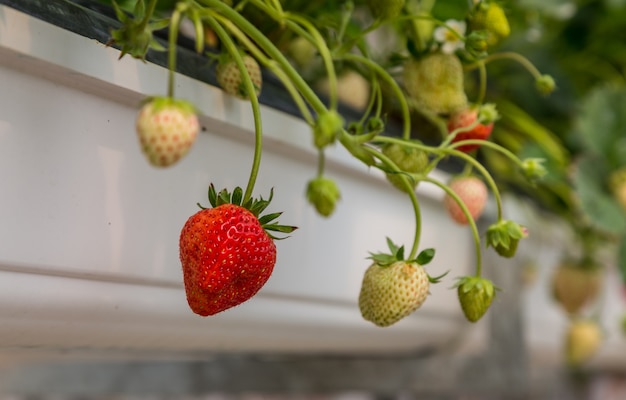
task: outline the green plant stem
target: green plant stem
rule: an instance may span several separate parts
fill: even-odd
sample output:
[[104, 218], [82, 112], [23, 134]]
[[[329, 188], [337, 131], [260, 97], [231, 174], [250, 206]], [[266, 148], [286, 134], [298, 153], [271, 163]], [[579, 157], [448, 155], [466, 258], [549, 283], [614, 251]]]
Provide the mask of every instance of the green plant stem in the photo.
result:
[[245, 66], [243, 59], [234, 42], [225, 29], [219, 24], [217, 20], [209, 16], [206, 19], [219, 38], [229, 54], [240, 70], [244, 86], [248, 95], [252, 109], [254, 119], [255, 137], [255, 143], [254, 156], [249, 178], [243, 198], [243, 203], [246, 203], [252, 196], [261, 161], [262, 149], [262, 124], [259, 101], [256, 95], [256, 90]]
[[356, 54], [347, 53], [341, 57], [344, 59], [363, 64], [373, 71], [388, 84], [396, 96], [399, 103], [404, 124], [402, 138], [409, 141], [411, 134], [411, 124], [409, 107], [405, 97], [401, 89], [397, 83], [386, 70], [372, 60]]
[[283, 84], [291, 96], [306, 122], [310, 125], [314, 124], [314, 120], [309, 109], [298, 90], [277, 63], [265, 56], [263, 52], [238, 28], [229, 20], [218, 14], [213, 13], [215, 18], [234, 36], [238, 39], [241, 44], [263, 65], [274, 74]]
[[312, 37], [317, 48], [324, 63], [329, 84], [329, 98], [330, 102], [329, 107], [332, 110], [336, 110], [338, 101], [337, 91], [337, 77], [332, 56], [328, 48], [324, 39], [316, 28], [306, 19], [294, 14], [288, 12], [284, 14], [286, 18], [306, 28], [306, 29]]
[[521, 65], [536, 79], [542, 76], [541, 72], [536, 68], [532, 62], [525, 57], [518, 53], [512, 52], [502, 52], [498, 53], [494, 53], [488, 56], [482, 60], [476, 63], [470, 64], [465, 67], [466, 70], [469, 70], [480, 67], [481, 63], [484, 67], [484, 64], [494, 61], [506, 59], [513, 60], [517, 62]]
[[317, 178], [318, 177], [322, 177], [324, 173], [325, 167], [325, 154], [324, 149], [320, 149], [319, 148], [318, 155]]
[[168, 73], [167, 96], [173, 99], [174, 95], [174, 90], [176, 66], [176, 58], [177, 40], [181, 16], [182, 12], [181, 8], [177, 7], [171, 15], [170, 23], [168, 41]]
[[458, 204], [468, 221], [473, 236], [476, 254], [476, 271], [475, 276], [480, 277], [482, 273], [482, 253], [480, 237], [476, 224], [465, 204], [455, 192], [447, 185], [435, 179], [425, 175], [423, 181], [432, 183], [440, 188]]
[[[253, 40], [272, 59], [277, 62], [305, 99], [311, 106], [315, 112], [319, 114], [327, 112], [327, 108], [294, 67], [289, 62], [279, 49], [255, 26], [240, 14], [220, 0], [196, 0], [199, 2], [211, 8], [218, 12], [228, 19]], [[251, 0], [251, 3], [257, 4], [257, 1]], [[263, 4], [262, 8], [267, 8]]]
[[[422, 224], [420, 206], [415, 191], [408, 178], [401, 174], [399, 175], [407, 191], [413, 208], [415, 219], [415, 229], [414, 238], [411, 250], [407, 260], [412, 260], [416, 257], [418, 252], [421, 233], [421, 228]], [[401, 171], [394, 162], [379, 151], [371, 147], [365, 146], [364, 149], [372, 155], [380, 160], [384, 164], [392, 170], [397, 171]]]
[[478, 104], [482, 104], [484, 100], [486, 94], [487, 80], [487, 73], [485, 64], [482, 60], [479, 63], [479, 90], [478, 97], [476, 103]]
[[139, 26], [139, 31], [143, 32], [145, 30], [149, 23], [155, 11], [158, 0], [150, 0], [146, 9], [146, 11], [144, 17], [141, 22]]
[[[503, 209], [501, 197], [499, 190], [492, 176], [482, 164], [470, 155], [450, 147], [440, 148], [439, 147], [435, 148], [415, 142], [408, 142], [402, 141], [396, 138], [388, 137], [378, 137], [377, 141], [396, 143], [415, 148], [438, 155], [442, 158], [449, 155], [459, 158], [470, 164], [482, 175], [493, 194], [496, 202], [497, 210], [497, 218], [499, 222], [503, 217]], [[469, 141], [457, 142], [459, 143], [466, 144], [472, 141], [468, 140]], [[491, 143], [486, 141], [474, 140], [477, 142]], [[451, 147], [457, 144], [455, 142]]]

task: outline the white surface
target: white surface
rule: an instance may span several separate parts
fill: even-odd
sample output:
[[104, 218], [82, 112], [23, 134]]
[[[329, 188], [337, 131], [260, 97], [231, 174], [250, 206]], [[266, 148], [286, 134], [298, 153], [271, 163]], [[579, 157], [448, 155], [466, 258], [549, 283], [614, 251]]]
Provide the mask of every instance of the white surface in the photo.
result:
[[191, 313], [186, 306], [177, 248], [179, 231], [187, 218], [197, 210], [196, 202], [207, 204], [206, 191], [210, 181], [218, 187], [245, 185], [252, 156], [252, 119], [249, 105], [200, 82], [179, 75], [176, 93], [199, 106], [205, 131], [188, 156], [173, 168], [162, 170], [150, 167], [141, 155], [133, 127], [138, 101], [146, 96], [165, 92], [166, 70], [128, 58], [118, 60], [118, 51], [0, 6], [0, 179], [3, 186], [0, 196], [0, 348], [13, 355], [17, 349], [145, 349], [165, 351], [214, 350], [383, 351], [441, 344], [458, 337], [465, 326], [451, 283], [474, 266], [469, 230], [455, 225], [442, 214], [439, 191], [425, 185], [420, 190], [424, 220], [422, 246], [446, 249], [446, 243], [454, 243], [455, 252], [440, 251], [428, 269], [435, 276], [452, 269], [449, 280], [432, 289], [432, 295], [420, 312], [389, 329], [379, 329], [361, 319], [356, 302], [369, 251], [385, 250], [385, 235], [410, 246], [414, 225], [410, 201], [391, 188], [377, 172], [369, 171], [338, 149], [329, 153], [328, 174], [338, 181], [344, 197], [332, 219], [320, 219], [305, 202], [304, 185], [315, 173], [315, 155], [309, 145], [309, 129], [302, 121], [264, 107], [265, 152], [255, 193], [267, 196], [271, 187], [276, 189], [271, 211], [283, 210], [282, 222], [300, 226], [291, 238], [278, 243], [278, 261], [273, 275], [257, 298], [215, 317], [201, 318]]

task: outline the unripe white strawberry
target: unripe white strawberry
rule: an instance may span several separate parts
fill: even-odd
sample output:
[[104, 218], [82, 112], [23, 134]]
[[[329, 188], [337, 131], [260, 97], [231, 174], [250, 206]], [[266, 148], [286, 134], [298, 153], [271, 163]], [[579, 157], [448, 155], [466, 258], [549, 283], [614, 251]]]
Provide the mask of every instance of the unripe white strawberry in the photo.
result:
[[[488, 195], [488, 191], [484, 182], [475, 176], [464, 176], [452, 179], [449, 184], [450, 189], [460, 198], [467, 208], [472, 219], [475, 220], [480, 217], [486, 205]], [[462, 208], [457, 203], [452, 196], [446, 194], [444, 201], [444, 206], [453, 220], [460, 224], [464, 225], [470, 223], [467, 217], [463, 212]]]
[[[216, 78], [220, 86], [225, 92], [243, 99], [249, 98], [241, 72], [234, 60], [228, 59], [219, 63], [216, 70]], [[242, 55], [244, 65], [252, 81], [257, 98], [260, 95], [262, 87], [262, 77], [260, 67], [257, 61], [252, 57], [248, 55]]]
[[415, 262], [411, 263], [399, 261], [388, 266], [382, 266], [376, 263], [372, 264], [366, 271], [363, 280], [359, 298], [359, 305], [363, 318], [381, 327], [390, 326], [418, 309], [427, 298], [430, 284], [428, 276], [423, 267]]
[[193, 105], [183, 100], [166, 97], [155, 97], [148, 100], [139, 111], [136, 123], [136, 130], [142, 151], [153, 166], [160, 167], [166, 167], [174, 164], [187, 154], [196, 139], [199, 129], [199, 123]]
[[423, 250], [415, 260], [403, 260], [403, 254], [404, 248], [396, 246], [391, 240], [387, 239], [391, 254], [372, 254], [373, 264], [365, 271], [359, 297], [359, 308], [364, 319], [382, 327], [390, 326], [414, 312], [424, 303], [429, 293], [430, 282], [437, 283], [439, 278], [431, 278], [426, 272], [423, 266], [429, 262], [435, 254], [433, 249]]

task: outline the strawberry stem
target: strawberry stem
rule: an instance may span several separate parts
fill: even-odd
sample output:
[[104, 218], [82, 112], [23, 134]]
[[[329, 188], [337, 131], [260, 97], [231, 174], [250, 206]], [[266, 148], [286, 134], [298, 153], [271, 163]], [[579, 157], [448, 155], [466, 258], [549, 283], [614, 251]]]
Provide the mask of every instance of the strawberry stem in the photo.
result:
[[206, 19], [240, 70], [244, 86], [251, 104], [254, 119], [255, 139], [255, 145], [253, 161], [248, 181], [242, 202], [246, 203], [252, 196], [261, 161], [262, 149], [262, 142], [263, 130], [259, 102], [253, 82], [246, 69], [243, 59], [234, 42], [225, 29], [218, 22], [215, 18], [207, 15]]
[[476, 102], [478, 104], [482, 104], [484, 100], [486, 94], [487, 78], [487, 73], [485, 63], [483, 60], [478, 63], [479, 73], [479, 89], [478, 96]]
[[385, 69], [373, 61], [365, 57], [359, 55], [357, 54], [347, 53], [342, 56], [343, 59], [352, 61], [363, 64], [373, 71], [387, 83], [396, 96], [399, 103], [400, 108], [404, 124], [404, 127], [402, 135], [403, 139], [409, 140], [411, 135], [410, 112], [408, 104], [404, 95], [401, 89], [395, 80], [389, 74]]
[[171, 17], [168, 40], [168, 74], [167, 97], [174, 98], [174, 86], [176, 67], [176, 59], [177, 39], [181, 16], [184, 8], [186, 8], [186, 4], [177, 4], [177, 5]]
[[150, 0], [144, 16], [139, 26], [139, 31], [142, 32], [145, 30], [149, 23], [155, 11], [158, 0]]
[[[405, 187], [412, 204], [415, 218], [415, 233], [411, 251], [407, 260], [411, 260], [416, 257], [419, 245], [421, 234], [421, 227], [422, 223], [420, 206], [414, 189], [410, 182], [408, 177], [403, 174], [398, 174]], [[389, 168], [395, 171], [400, 171], [397, 165], [389, 158], [379, 151], [371, 147], [363, 147], [367, 151], [382, 162]]]

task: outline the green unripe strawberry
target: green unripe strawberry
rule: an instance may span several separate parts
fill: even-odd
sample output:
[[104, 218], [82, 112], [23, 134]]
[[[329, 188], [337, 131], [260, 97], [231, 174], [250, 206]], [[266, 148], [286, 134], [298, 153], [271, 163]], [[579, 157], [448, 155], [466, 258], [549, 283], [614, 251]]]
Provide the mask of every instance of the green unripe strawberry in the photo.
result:
[[309, 182], [307, 186], [306, 195], [309, 202], [314, 205], [315, 208], [320, 215], [327, 217], [333, 213], [337, 202], [340, 198], [340, 191], [336, 183], [330, 179], [322, 177], [317, 177]]
[[340, 135], [342, 131], [344, 123], [343, 117], [335, 110], [329, 110], [320, 114], [313, 128], [314, 139], [314, 143], [317, 148], [323, 148], [335, 142], [335, 141]]
[[469, 322], [477, 322], [486, 312], [490, 306], [495, 296], [496, 289], [491, 281], [483, 278], [482, 277], [461, 277], [457, 283], [457, 292], [460, 304], [464, 314]]
[[552, 76], [545, 74], [537, 78], [535, 82], [535, 86], [538, 92], [544, 95], [547, 95], [553, 92], [556, 88], [556, 84]]
[[464, 90], [464, 74], [462, 64], [459, 58], [453, 54], [447, 54], [436, 52], [419, 59], [413, 59], [404, 63], [403, 74], [403, 82], [409, 98], [416, 107], [439, 114], [449, 114], [457, 112], [467, 107], [467, 97]]
[[[395, 143], [388, 143], [382, 149], [382, 153], [395, 163], [402, 172], [394, 173], [386, 173], [387, 179], [397, 188], [402, 191], [407, 192], [408, 190], [401, 177], [404, 173], [415, 174], [424, 173], [430, 161], [425, 151], [409, 146], [405, 146]], [[407, 177], [414, 190], [418, 183], [411, 178]]]
[[383, 19], [381, 20], [391, 19], [395, 18], [400, 15], [405, 3], [405, 0], [368, 0], [367, 4], [373, 17], [376, 19]]
[[503, 8], [497, 2], [482, 0], [474, 8], [470, 18], [470, 26], [472, 30], [483, 30], [487, 32], [487, 41], [491, 47], [510, 35], [510, 26], [506, 15]]
[[514, 256], [517, 250], [518, 244], [520, 239], [527, 237], [528, 233], [526, 228], [510, 220], [502, 220], [493, 224], [487, 229], [486, 238], [487, 246], [492, 246], [497, 253], [503, 257], [510, 258]]

